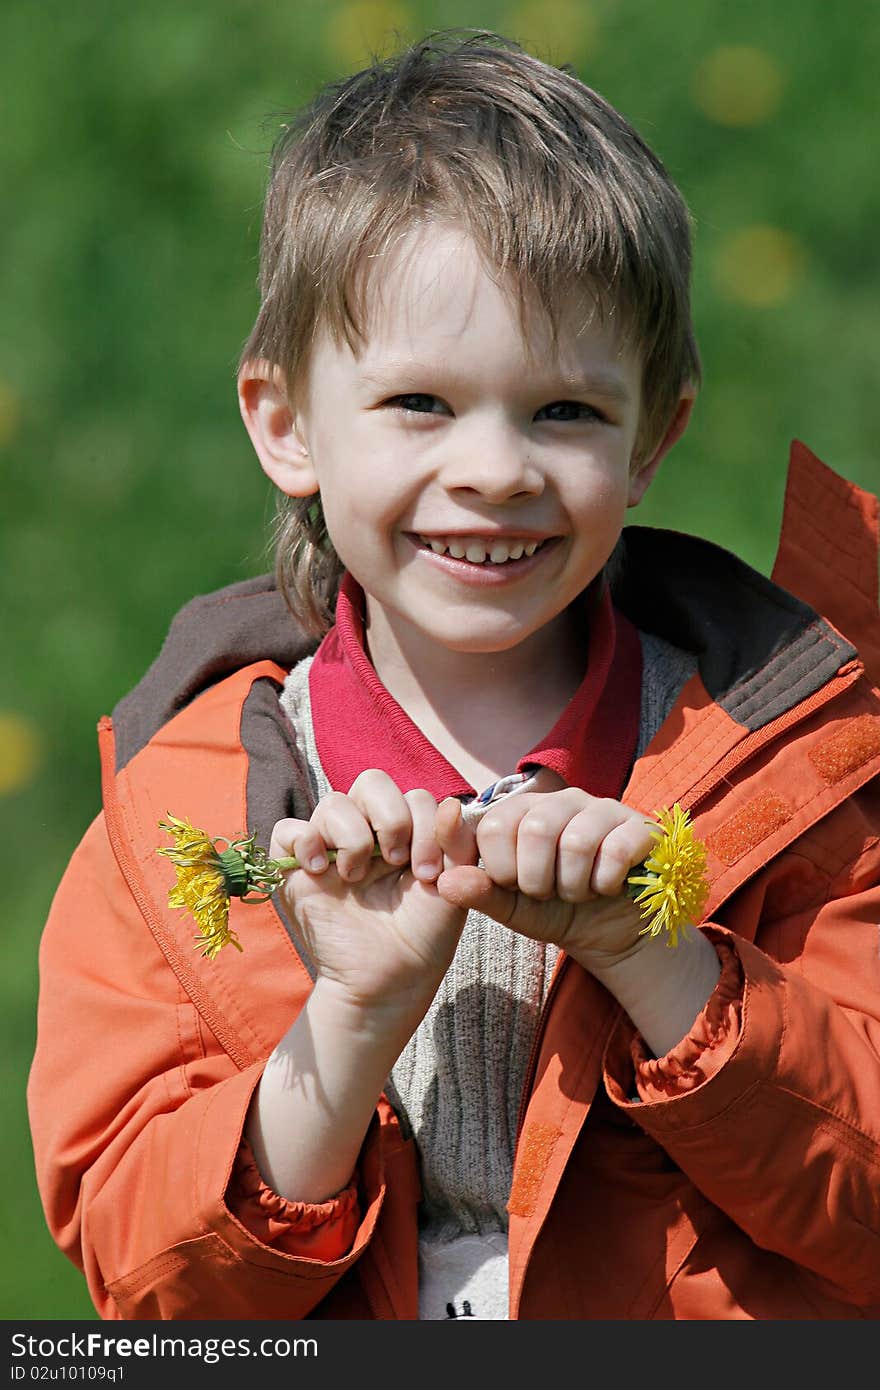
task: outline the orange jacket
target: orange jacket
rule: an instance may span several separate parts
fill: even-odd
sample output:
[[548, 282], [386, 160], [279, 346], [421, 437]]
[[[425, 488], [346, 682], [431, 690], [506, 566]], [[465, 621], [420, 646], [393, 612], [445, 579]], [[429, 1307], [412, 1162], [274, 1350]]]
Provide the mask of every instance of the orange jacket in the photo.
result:
[[[737, 1026], [691, 1070], [667, 1075], [662, 1060], [635, 1099], [633, 1029], [612, 998], [582, 969], [564, 959], [550, 989], [524, 1102], [509, 1209], [510, 1317], [595, 1319], [872, 1318], [880, 1314], [880, 728], [875, 502], [794, 445], [775, 586], [718, 548], [692, 538], [630, 527], [616, 600], [634, 620], [700, 652], [701, 667], [633, 772], [622, 799], [648, 812], [680, 800], [708, 845], [712, 886], [705, 927], [738, 960], [745, 983]], [[198, 661], [191, 625], [171, 629], [164, 660], [184, 652], [193, 669], [163, 707], [160, 659], [114, 720], [100, 721], [105, 811], [88, 830], [58, 890], [41, 944], [38, 1037], [28, 1092], [37, 1174], [48, 1223], [57, 1243], [82, 1269], [103, 1318], [417, 1318], [417, 1169], [413, 1147], [383, 1096], [358, 1163], [359, 1224], [353, 1247], [343, 1258], [326, 1258], [319, 1234], [310, 1256], [290, 1256], [250, 1235], [224, 1201], [248, 1106], [266, 1058], [306, 998], [312, 982], [273, 903], [231, 906], [246, 954], [226, 950], [210, 963], [193, 951], [191, 923], [165, 904], [175, 871], [154, 853], [169, 809], [216, 834], [257, 826], [263, 838], [286, 807], [268, 791], [290, 772], [276, 690], [303, 647], [271, 586], [258, 580], [195, 603], [194, 626], [221, 615], [232, 655]], [[265, 615], [283, 636], [277, 661], [252, 659]], [[830, 616], [826, 622], [788, 591], [798, 592]]]

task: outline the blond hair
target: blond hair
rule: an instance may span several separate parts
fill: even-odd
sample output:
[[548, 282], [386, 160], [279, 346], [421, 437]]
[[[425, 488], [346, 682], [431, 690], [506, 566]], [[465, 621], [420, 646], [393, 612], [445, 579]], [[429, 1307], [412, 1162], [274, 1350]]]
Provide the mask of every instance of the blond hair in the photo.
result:
[[[685, 385], [699, 382], [700, 364], [690, 313], [691, 236], [688, 209], [659, 159], [618, 111], [565, 67], [552, 67], [496, 33], [479, 32], [437, 34], [320, 91], [308, 107], [283, 127], [273, 149], [261, 236], [259, 313], [242, 353], [242, 364], [261, 358], [281, 368], [292, 394], [308, 365], [310, 349], [320, 329], [355, 347], [362, 338], [369, 271], [408, 227], [431, 218], [463, 225], [486, 259], [516, 285], [521, 308], [540, 303], [554, 325], [573, 286], [588, 289], [601, 309], [615, 314], [639, 353], [644, 375], [639, 451], [662, 439]], [[332, 624], [341, 566], [326, 535], [319, 500], [281, 498], [275, 533], [276, 581], [296, 617], [317, 636]]]

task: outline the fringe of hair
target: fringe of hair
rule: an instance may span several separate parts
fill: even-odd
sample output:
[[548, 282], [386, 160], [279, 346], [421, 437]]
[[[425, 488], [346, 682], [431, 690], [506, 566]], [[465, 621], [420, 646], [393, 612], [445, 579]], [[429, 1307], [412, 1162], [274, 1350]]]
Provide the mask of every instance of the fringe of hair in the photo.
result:
[[275, 553], [275, 582], [289, 609], [299, 624], [311, 636], [321, 639], [333, 625], [339, 585], [344, 569], [329, 538], [320, 501], [314, 497], [298, 498], [279, 496], [272, 539]]

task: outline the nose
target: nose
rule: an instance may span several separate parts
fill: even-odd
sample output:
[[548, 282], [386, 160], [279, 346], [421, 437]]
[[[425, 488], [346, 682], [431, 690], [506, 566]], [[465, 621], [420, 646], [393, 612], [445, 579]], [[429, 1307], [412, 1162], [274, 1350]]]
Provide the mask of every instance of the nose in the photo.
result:
[[535, 497], [544, 490], [545, 480], [533, 450], [520, 430], [505, 422], [484, 421], [460, 432], [454, 443], [454, 453], [445, 461], [443, 482], [449, 491], [470, 493], [492, 503], [501, 503], [517, 498]]

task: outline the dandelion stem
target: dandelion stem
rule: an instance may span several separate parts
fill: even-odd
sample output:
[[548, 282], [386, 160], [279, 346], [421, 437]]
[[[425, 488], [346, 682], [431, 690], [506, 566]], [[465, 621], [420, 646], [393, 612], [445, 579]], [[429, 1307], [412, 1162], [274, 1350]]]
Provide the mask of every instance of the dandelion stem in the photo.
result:
[[[242, 948], [229, 924], [230, 901], [233, 897], [244, 903], [264, 903], [281, 887], [283, 873], [304, 867], [294, 855], [272, 859], [256, 841], [255, 832], [231, 841], [226, 837], [211, 838], [188, 821], [170, 814], [158, 826], [172, 836], [174, 844], [157, 850], [176, 866], [178, 880], [168, 895], [168, 906], [187, 910], [201, 929], [195, 945], [206, 957], [213, 958], [226, 943]], [[643, 862], [633, 867], [626, 879], [625, 892], [632, 898], [646, 923], [641, 932], [666, 936], [667, 944], [675, 947], [691, 925], [699, 921], [708, 895], [705, 846], [694, 836], [687, 813], [676, 803], [672, 810], [664, 809], [656, 813], [658, 824], [652, 827], [655, 847]], [[339, 851], [335, 847], [324, 850], [329, 864], [336, 861]], [[373, 858], [382, 857], [377, 840], [372, 851]]]

